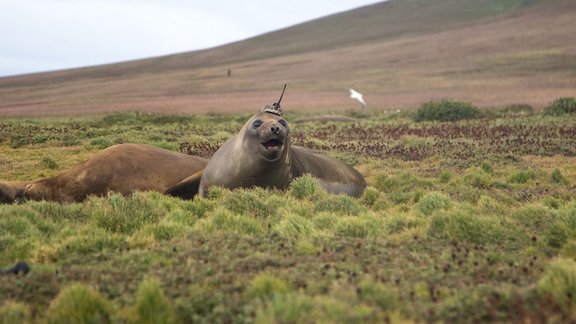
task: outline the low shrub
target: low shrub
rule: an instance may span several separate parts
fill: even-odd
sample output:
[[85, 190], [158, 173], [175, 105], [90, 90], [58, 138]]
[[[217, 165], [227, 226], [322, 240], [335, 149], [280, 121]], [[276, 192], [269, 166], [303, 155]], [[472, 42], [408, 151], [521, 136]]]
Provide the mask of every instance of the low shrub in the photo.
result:
[[332, 230], [338, 223], [340, 216], [337, 215], [333, 213], [329, 213], [323, 212], [325, 213], [319, 213], [315, 216], [312, 219], [315, 229], [322, 230]]
[[[319, 296], [314, 299], [314, 309], [310, 317], [314, 319], [312, 322], [323, 323], [384, 323], [389, 322], [384, 319], [382, 313], [374, 307], [371, 307], [363, 303], [358, 302], [356, 298], [349, 292], [343, 292], [344, 296], [337, 298], [330, 296]], [[395, 318], [390, 320], [394, 323], [398, 323], [407, 322]]]
[[523, 184], [527, 182], [536, 178], [536, 174], [532, 171], [526, 170], [521, 170], [512, 174], [507, 180], [511, 183]]
[[220, 323], [225, 322], [226, 314], [226, 310], [223, 306], [226, 294], [219, 289], [210, 284], [192, 284], [187, 289], [188, 293], [187, 298], [179, 299], [176, 311], [179, 322], [188, 323]]
[[30, 144], [30, 139], [28, 136], [17, 134], [16, 134], [11, 137], [11, 148], [19, 148]]
[[90, 141], [90, 145], [95, 147], [98, 149], [104, 149], [113, 145], [114, 145], [114, 142], [111, 140], [107, 138], [101, 137], [97, 138], [96, 138]]
[[442, 209], [446, 209], [450, 208], [452, 204], [450, 198], [444, 194], [437, 192], [432, 192], [423, 196], [419, 201], [417, 205], [419, 211], [425, 215], [429, 215], [436, 210]]
[[410, 225], [408, 220], [406, 216], [401, 214], [394, 214], [389, 216], [384, 219], [384, 228], [386, 229], [386, 233], [391, 234], [395, 234], [399, 233], [403, 231]]
[[401, 192], [407, 192], [417, 189], [423, 190], [432, 188], [433, 186], [432, 182], [418, 177], [411, 173], [407, 172], [402, 172], [394, 175], [390, 175], [383, 173], [376, 175], [375, 188], [382, 192], [386, 193]]
[[173, 323], [175, 320], [175, 314], [172, 304], [164, 294], [157, 279], [147, 278], [139, 285], [136, 296], [136, 304], [134, 307], [131, 319], [136, 323]]
[[229, 194], [230, 191], [222, 187], [218, 186], [211, 186], [207, 191], [205, 195], [206, 199], [214, 201], [218, 200], [228, 194]]
[[486, 195], [481, 195], [477, 202], [478, 211], [485, 215], [502, 215], [506, 209], [503, 204], [491, 197]]
[[340, 219], [336, 226], [335, 230], [337, 235], [345, 237], [363, 238], [367, 237], [374, 225], [370, 223], [368, 219], [357, 217], [347, 217]]
[[252, 190], [235, 190], [230, 193], [224, 204], [229, 210], [239, 215], [252, 215], [259, 218], [268, 218], [275, 215], [277, 207], [267, 203], [260, 197], [256, 191]]
[[576, 98], [572, 97], [562, 97], [555, 100], [547, 107], [543, 110], [544, 115], [555, 116], [559, 116], [567, 114], [571, 114], [576, 113]]
[[110, 251], [114, 251], [125, 244], [125, 243], [121, 236], [117, 234], [109, 234], [106, 230], [99, 228], [86, 228], [78, 232], [78, 234], [68, 237], [58, 249], [59, 255], [63, 258], [70, 255], [87, 255], [98, 252]]
[[572, 306], [573, 308], [576, 297], [576, 261], [569, 259], [559, 258], [551, 262], [547, 270], [537, 284], [538, 292], [545, 297], [550, 297], [561, 308], [569, 311]]
[[83, 284], [76, 283], [66, 287], [59, 294], [51, 303], [47, 311], [47, 322], [50, 323], [107, 323], [111, 322], [115, 315], [115, 310], [110, 302], [101, 296], [99, 292]]
[[358, 292], [359, 299], [364, 302], [374, 305], [383, 310], [390, 310], [394, 309], [397, 305], [397, 292], [381, 283], [370, 280], [365, 280], [360, 284]]
[[435, 213], [432, 217], [428, 230], [428, 234], [433, 237], [449, 240], [463, 241], [475, 244], [494, 244], [499, 245], [508, 244], [509, 249], [512, 247], [512, 243], [526, 240], [526, 235], [517, 228], [507, 224], [502, 224], [497, 218], [477, 216], [465, 213], [461, 211], [446, 211]]
[[[83, 222], [90, 217], [90, 210], [85, 209], [82, 203], [67, 204], [63, 204], [55, 202], [43, 201], [28, 201], [25, 206], [29, 207], [30, 209], [39, 214], [39, 216], [33, 215], [28, 216], [28, 219], [36, 223], [36, 226], [40, 228], [38, 222], [41, 220], [50, 220], [56, 223], [66, 220]], [[23, 212], [19, 210], [18, 214], [23, 214]]]
[[73, 146], [78, 145], [82, 142], [80, 140], [73, 135], [67, 135], [69, 134], [62, 136], [61, 140], [61, 144], [64, 146]]
[[136, 193], [129, 197], [124, 197], [118, 194], [112, 194], [106, 198], [91, 198], [88, 202], [86, 207], [94, 211], [94, 220], [97, 226], [113, 233], [132, 234], [147, 224], [158, 222], [164, 212], [143, 193]]
[[548, 229], [544, 233], [544, 239], [548, 246], [555, 248], [560, 248], [568, 241], [576, 236], [576, 205], [572, 204], [560, 209], [557, 214], [556, 221], [550, 225]]
[[364, 191], [362, 197], [362, 202], [367, 205], [369, 206], [373, 206], [381, 197], [382, 196], [380, 192], [376, 189], [372, 187], [367, 187]]
[[348, 196], [342, 195], [331, 195], [319, 201], [316, 205], [315, 211], [320, 212], [324, 211], [338, 213], [336, 214], [357, 215], [365, 210], [365, 207], [360, 205], [352, 198]]
[[288, 284], [281, 279], [277, 278], [270, 274], [265, 273], [254, 277], [249, 284], [246, 292], [249, 297], [253, 299], [258, 298], [269, 298], [276, 294], [281, 294], [286, 293], [290, 290]]
[[31, 316], [29, 307], [27, 305], [15, 302], [9, 301], [3, 304], [0, 308], [0, 323], [4, 323], [8, 324], [13, 323], [31, 323]]
[[313, 322], [310, 318], [310, 314], [314, 307], [313, 299], [301, 293], [289, 293], [287, 294], [277, 294], [272, 297], [270, 301], [259, 306], [256, 313], [255, 323], [292, 323]]
[[561, 256], [565, 258], [571, 259], [576, 262], [576, 240], [573, 239], [564, 244], [559, 254]]
[[483, 161], [481, 165], [481, 169], [485, 172], [489, 174], [492, 174], [494, 170], [492, 164], [488, 161]]
[[34, 249], [34, 237], [40, 236], [40, 233], [36, 227], [27, 218], [15, 216], [13, 217], [8, 217], [10, 215], [1, 215], [6, 217], [0, 217], [0, 260], [10, 260], [25, 259], [30, 256]]
[[557, 222], [549, 227], [544, 233], [544, 241], [548, 246], [556, 249], [560, 248], [571, 238], [570, 229], [564, 224]]
[[291, 182], [290, 187], [290, 192], [293, 197], [300, 199], [309, 198], [307, 199], [317, 198], [320, 193], [323, 190], [316, 179], [309, 175], [305, 175]]
[[568, 184], [568, 183], [567, 179], [563, 176], [559, 169], [554, 169], [554, 170], [551, 175], [551, 179], [553, 183], [560, 184], [564, 184], [564, 185]]
[[157, 224], [150, 224], [143, 228], [143, 232], [151, 234], [155, 240], [160, 241], [169, 241], [183, 234], [185, 230], [182, 225], [172, 221], [163, 221]]
[[9, 234], [0, 236], [0, 260], [11, 260], [26, 259], [31, 256], [35, 248], [33, 240], [30, 238], [21, 239]]
[[49, 137], [43, 134], [34, 134], [36, 135], [32, 136], [31, 141], [32, 144], [42, 144], [48, 141]]
[[290, 214], [283, 217], [281, 221], [274, 227], [274, 231], [280, 235], [287, 238], [291, 239], [303, 236], [306, 237], [310, 235], [313, 231], [314, 226], [311, 220], [305, 218], [301, 216], [293, 214]]
[[204, 219], [197, 222], [194, 227], [202, 231], [220, 230], [225, 231], [229, 231], [241, 234], [252, 235], [256, 235], [261, 234], [267, 231], [267, 223], [252, 216], [235, 214], [224, 208], [216, 208], [210, 218]]
[[552, 211], [548, 208], [544, 206], [540, 205], [527, 205], [529, 206], [524, 206], [516, 210], [512, 213], [512, 218], [516, 220], [520, 226], [524, 226], [534, 230], [541, 230], [546, 228], [554, 222], [555, 216]]
[[214, 205], [208, 200], [204, 199], [193, 199], [195, 200], [190, 200], [182, 202], [184, 203], [183, 207], [186, 212], [191, 213], [197, 218], [201, 218], [205, 216], [207, 212], [211, 211], [214, 209]]
[[572, 203], [572, 204], [566, 206], [560, 210], [559, 209], [558, 216], [558, 220], [562, 223], [566, 225], [573, 233], [575, 236], [576, 234], [576, 203]]
[[50, 169], [54, 169], [58, 168], [58, 165], [56, 161], [49, 157], [43, 157], [41, 161], [42, 166], [47, 168]]
[[448, 171], [443, 171], [439, 176], [439, 181], [442, 183], [448, 183], [452, 178], [452, 174]]
[[469, 103], [457, 101], [445, 100], [440, 101], [432, 101], [422, 104], [420, 108], [418, 109], [414, 118], [415, 122], [428, 121], [455, 121], [467, 119], [474, 119], [483, 116], [480, 110]]
[[486, 189], [490, 187], [491, 183], [491, 179], [489, 174], [482, 170], [477, 168], [471, 168], [466, 171], [463, 178], [465, 183], [475, 188], [482, 189]]

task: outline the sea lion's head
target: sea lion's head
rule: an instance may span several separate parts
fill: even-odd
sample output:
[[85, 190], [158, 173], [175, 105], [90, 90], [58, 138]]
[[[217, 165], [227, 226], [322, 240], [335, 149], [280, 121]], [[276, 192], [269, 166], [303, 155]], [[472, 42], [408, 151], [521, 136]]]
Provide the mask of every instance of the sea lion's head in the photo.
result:
[[269, 161], [275, 161], [282, 157], [289, 147], [289, 138], [290, 132], [288, 123], [282, 116], [272, 113], [263, 110], [263, 111], [257, 113], [249, 119], [245, 125], [245, 136], [251, 137], [254, 140], [248, 141], [258, 155], [259, 154]]
[[287, 121], [282, 116], [281, 102], [286, 88], [286, 83], [277, 102], [263, 107], [260, 111], [250, 118], [244, 126], [244, 134], [254, 139], [247, 142], [256, 147], [256, 152], [269, 161], [274, 161], [284, 156], [289, 147], [289, 136], [290, 132]]

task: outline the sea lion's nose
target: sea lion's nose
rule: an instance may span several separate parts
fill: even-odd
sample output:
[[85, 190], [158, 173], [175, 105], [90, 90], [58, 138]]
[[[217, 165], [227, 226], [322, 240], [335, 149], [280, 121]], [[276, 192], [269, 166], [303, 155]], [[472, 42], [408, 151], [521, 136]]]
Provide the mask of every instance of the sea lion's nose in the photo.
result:
[[280, 128], [278, 127], [280, 126], [272, 126], [271, 128], [271, 132], [274, 134], [278, 133]]

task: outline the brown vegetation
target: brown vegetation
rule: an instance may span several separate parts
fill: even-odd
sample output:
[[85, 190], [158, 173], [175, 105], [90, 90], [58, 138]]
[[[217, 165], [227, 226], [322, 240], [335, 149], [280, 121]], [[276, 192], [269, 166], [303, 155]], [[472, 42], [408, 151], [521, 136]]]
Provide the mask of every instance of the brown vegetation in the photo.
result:
[[[243, 41], [207, 50], [95, 67], [19, 76], [0, 78], [0, 115], [77, 114], [129, 110], [192, 113], [201, 112], [252, 111], [276, 98], [284, 80], [290, 84], [284, 105], [290, 109], [304, 111], [311, 109], [336, 110], [355, 108], [355, 103], [348, 98], [347, 88], [352, 87], [363, 92], [372, 109], [395, 109], [399, 107], [413, 107], [432, 99], [450, 98], [467, 101], [482, 107], [521, 103], [540, 107], [560, 96], [575, 96], [576, 44], [573, 39], [576, 29], [576, 2], [565, 0], [500, 1], [408, 0], [392, 0], [299, 25]], [[227, 77], [227, 69], [233, 70], [232, 77]]]

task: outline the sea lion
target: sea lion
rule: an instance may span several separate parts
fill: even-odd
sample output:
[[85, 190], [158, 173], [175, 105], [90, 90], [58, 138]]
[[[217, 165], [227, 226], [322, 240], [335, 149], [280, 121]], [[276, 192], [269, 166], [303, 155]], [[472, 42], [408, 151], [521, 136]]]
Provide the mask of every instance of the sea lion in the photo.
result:
[[[166, 193], [177, 196], [188, 195], [197, 188], [200, 196], [204, 196], [211, 186], [221, 186], [229, 189], [257, 187], [286, 189], [292, 180], [305, 174], [309, 174], [316, 178], [325, 190], [332, 193], [341, 193], [353, 196], [358, 196], [362, 194], [366, 186], [365, 178], [356, 170], [335, 159], [317, 154], [307, 149], [290, 145], [290, 129], [287, 121], [283, 118], [280, 103], [284, 91], [279, 100], [271, 106], [266, 106], [247, 121], [239, 132], [224, 143], [214, 154], [203, 171], [192, 176], [170, 189]], [[186, 190], [189, 185], [191, 190]]]
[[44, 200], [62, 202], [79, 202], [91, 195], [102, 196], [110, 192], [115, 192], [127, 195], [137, 190], [144, 191], [157, 191], [162, 192], [186, 178], [204, 168], [208, 160], [203, 158], [170, 151], [149, 145], [133, 144], [119, 144], [100, 151], [85, 162], [56, 176], [29, 182], [0, 182], [0, 203], [12, 203], [19, 199], [26, 200]]

